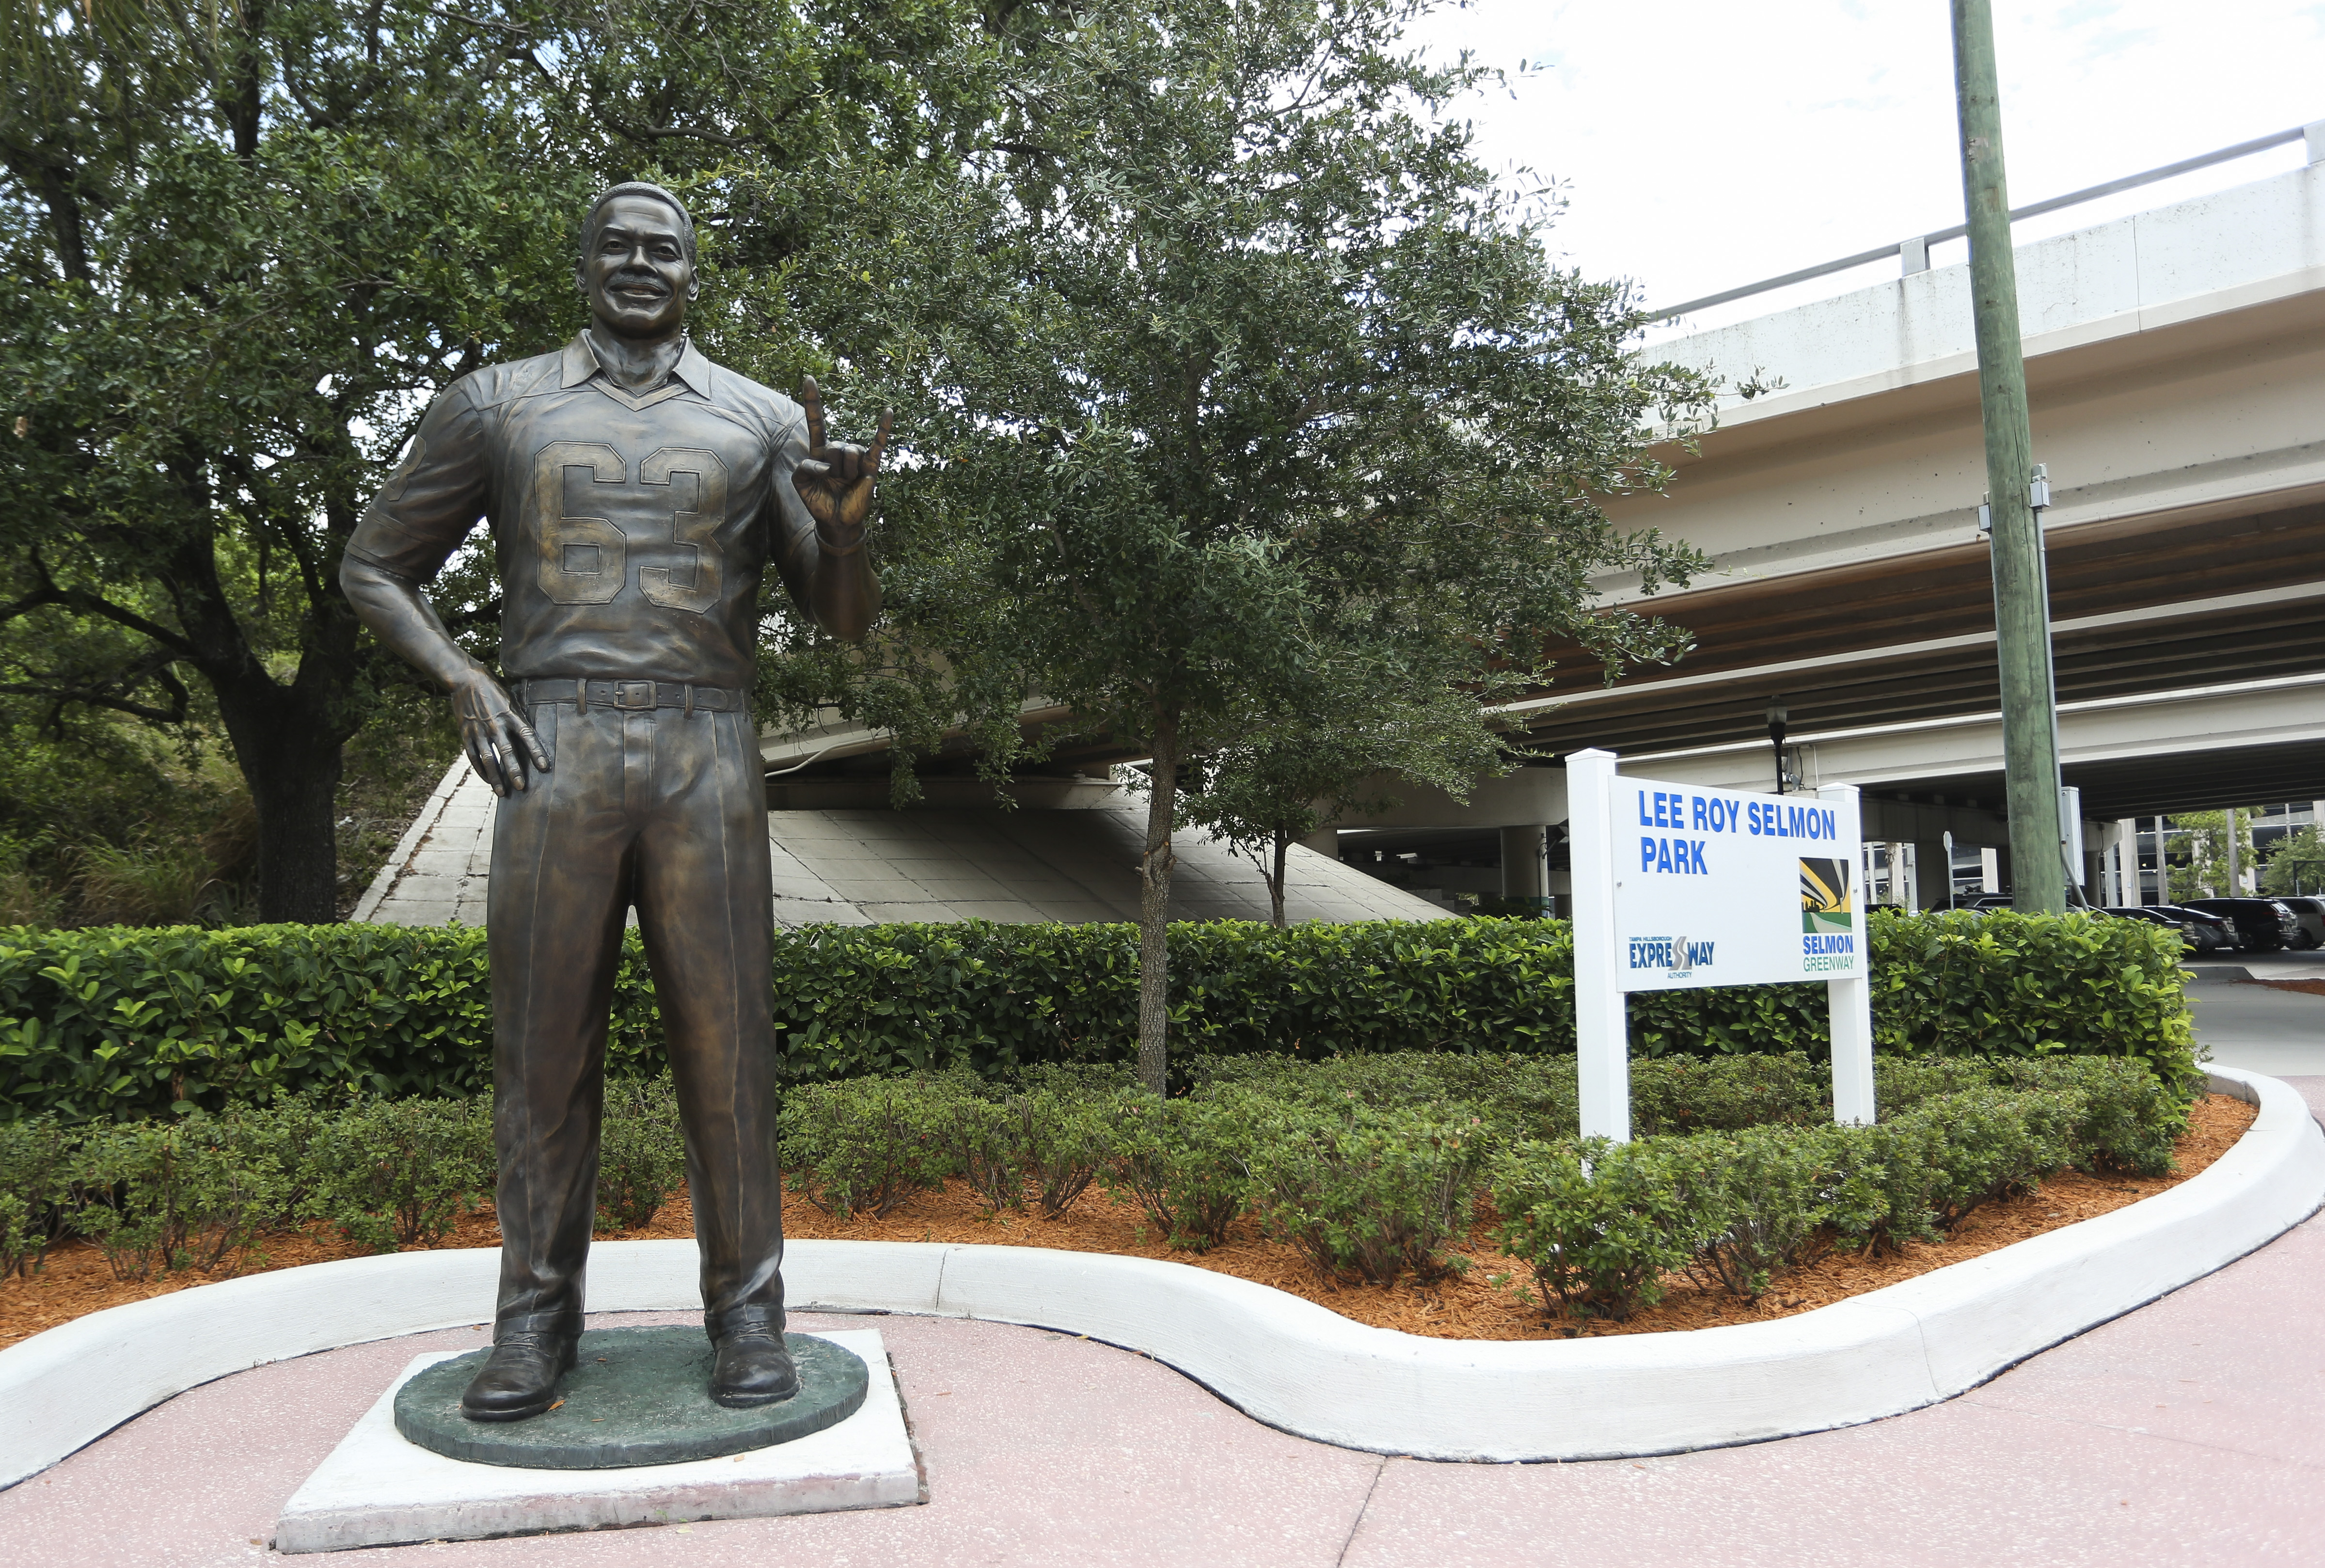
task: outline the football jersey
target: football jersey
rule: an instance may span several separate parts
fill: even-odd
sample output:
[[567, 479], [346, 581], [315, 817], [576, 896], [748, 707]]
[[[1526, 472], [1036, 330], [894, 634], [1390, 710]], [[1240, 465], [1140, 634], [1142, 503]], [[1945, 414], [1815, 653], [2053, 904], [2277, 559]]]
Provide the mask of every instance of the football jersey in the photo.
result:
[[431, 580], [481, 515], [489, 522], [498, 548], [503, 592], [501, 663], [508, 677], [636, 679], [736, 688], [751, 685], [761, 580], [771, 556], [801, 604], [819, 555], [815, 527], [791, 479], [807, 451], [803, 410], [789, 398], [711, 362], [689, 342], [667, 381], [637, 396], [605, 373], [584, 335], [559, 352], [477, 371], [454, 383], [431, 404], [399, 465], [359, 520], [347, 552], [416, 584]]

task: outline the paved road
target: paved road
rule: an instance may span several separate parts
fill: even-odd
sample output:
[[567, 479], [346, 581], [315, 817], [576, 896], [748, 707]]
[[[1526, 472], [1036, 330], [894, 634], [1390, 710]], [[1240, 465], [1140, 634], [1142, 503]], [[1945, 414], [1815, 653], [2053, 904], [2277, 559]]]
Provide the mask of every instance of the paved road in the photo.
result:
[[2196, 979], [2190, 990], [2199, 1037], [2210, 1048], [2215, 1062], [2281, 1077], [2325, 1074], [2325, 997], [2283, 990], [2242, 979], [2325, 979], [2325, 951], [2233, 954], [2191, 966]]
[[[1381, 1568], [1460, 1562], [1719, 1568], [1873, 1564], [2108, 1565], [2317, 1563], [2325, 1554], [2325, 1220], [2315, 1219], [2228, 1268], [2041, 1356], [1950, 1403], [1866, 1426], [1774, 1443], [1640, 1461], [1514, 1466], [1439, 1464], [1336, 1450], [1263, 1427], [1157, 1362], [1068, 1336], [993, 1324], [895, 1317], [881, 1319], [929, 1479], [929, 1504], [898, 1510], [334, 1554], [331, 1568], [421, 1563], [502, 1568], [749, 1564], [752, 1568], [1092, 1564]], [[415, 1350], [478, 1342], [469, 1331], [412, 1337], [266, 1367], [189, 1391], [0, 1498], [5, 1561], [92, 1568], [258, 1563], [276, 1510]], [[2325, 1076], [2295, 1081], [2313, 1108], [2325, 1107]], [[865, 1319], [801, 1318], [800, 1328], [863, 1326]]]

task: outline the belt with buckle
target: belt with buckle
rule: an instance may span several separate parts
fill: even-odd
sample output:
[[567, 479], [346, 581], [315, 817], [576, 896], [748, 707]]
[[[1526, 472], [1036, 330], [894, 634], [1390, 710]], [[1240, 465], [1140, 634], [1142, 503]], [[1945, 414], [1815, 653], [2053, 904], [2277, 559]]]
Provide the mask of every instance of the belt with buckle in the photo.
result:
[[520, 682], [525, 704], [572, 702], [581, 705], [634, 711], [679, 708], [690, 716], [694, 710], [738, 711], [745, 706], [740, 691], [709, 686], [661, 682], [646, 680], [528, 679]]

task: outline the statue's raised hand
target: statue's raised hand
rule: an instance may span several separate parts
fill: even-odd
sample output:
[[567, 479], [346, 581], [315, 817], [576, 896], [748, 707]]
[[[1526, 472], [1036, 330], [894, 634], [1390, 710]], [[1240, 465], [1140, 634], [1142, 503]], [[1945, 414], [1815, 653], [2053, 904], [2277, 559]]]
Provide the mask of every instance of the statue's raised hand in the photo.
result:
[[892, 413], [884, 410], [875, 439], [868, 447], [828, 441], [820, 391], [813, 376], [804, 376], [800, 399], [806, 415], [808, 454], [795, 468], [792, 482], [818, 526], [820, 543], [829, 551], [851, 550], [859, 543], [873, 505], [875, 478], [892, 424]]

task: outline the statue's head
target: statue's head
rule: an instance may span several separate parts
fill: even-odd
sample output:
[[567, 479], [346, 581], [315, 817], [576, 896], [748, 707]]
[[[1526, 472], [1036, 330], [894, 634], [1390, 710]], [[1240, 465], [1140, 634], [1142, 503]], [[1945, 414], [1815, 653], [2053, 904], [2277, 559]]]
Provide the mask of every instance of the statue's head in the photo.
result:
[[679, 198], [658, 186], [639, 181], [613, 185], [595, 199], [581, 226], [578, 281], [596, 324], [626, 338], [662, 338], [678, 328], [699, 290], [693, 225]]

